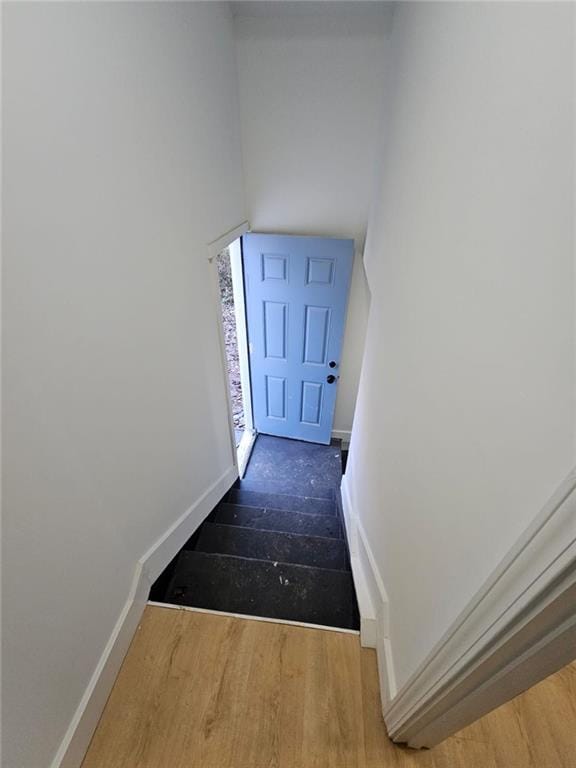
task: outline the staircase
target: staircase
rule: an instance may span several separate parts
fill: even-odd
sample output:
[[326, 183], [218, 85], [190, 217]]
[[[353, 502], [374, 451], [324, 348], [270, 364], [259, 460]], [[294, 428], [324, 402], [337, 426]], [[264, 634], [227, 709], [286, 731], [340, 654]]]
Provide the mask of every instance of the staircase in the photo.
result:
[[342, 454], [339, 441], [333, 441], [329, 446], [296, 441], [258, 434], [245, 476], [225, 496], [155, 583], [150, 596], [152, 601], [274, 619], [282, 619], [348, 629], [359, 629], [359, 618], [345, 535], [337, 502], [342, 472]]
[[359, 628], [358, 614], [346, 543], [334, 498], [313, 498], [232, 488], [184, 548], [173, 565], [172, 575], [162, 602], [214, 610], [352, 629]]

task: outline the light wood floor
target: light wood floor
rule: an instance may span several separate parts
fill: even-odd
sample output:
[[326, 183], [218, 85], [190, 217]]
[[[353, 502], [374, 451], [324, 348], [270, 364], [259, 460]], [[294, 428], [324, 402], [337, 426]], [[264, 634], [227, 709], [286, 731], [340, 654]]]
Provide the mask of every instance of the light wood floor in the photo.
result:
[[360, 647], [358, 636], [149, 606], [129, 651], [82, 768], [576, 768], [576, 665], [571, 665], [432, 750], [414, 751], [395, 746], [387, 738], [380, 712], [375, 653]]

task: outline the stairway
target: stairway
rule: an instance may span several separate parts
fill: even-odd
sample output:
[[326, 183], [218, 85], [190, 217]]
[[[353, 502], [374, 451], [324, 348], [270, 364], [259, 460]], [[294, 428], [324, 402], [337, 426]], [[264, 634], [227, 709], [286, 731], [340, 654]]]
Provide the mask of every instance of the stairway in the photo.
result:
[[235, 487], [231, 489], [179, 554], [171, 570], [172, 575], [164, 594], [163, 602], [227, 612], [297, 621], [350, 629], [358, 629], [359, 619], [346, 542], [332, 489], [322, 498], [247, 490]]

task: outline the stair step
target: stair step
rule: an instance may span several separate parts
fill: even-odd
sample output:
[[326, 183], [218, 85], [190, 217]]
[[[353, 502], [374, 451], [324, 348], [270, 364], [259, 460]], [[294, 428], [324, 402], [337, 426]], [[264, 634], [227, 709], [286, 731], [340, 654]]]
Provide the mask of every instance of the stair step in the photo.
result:
[[232, 488], [228, 493], [226, 501], [237, 504], [288, 511], [317, 514], [325, 514], [336, 515], [336, 509], [333, 497], [329, 498], [317, 498], [301, 496], [293, 496], [284, 494], [266, 493], [240, 488]]
[[167, 602], [194, 607], [251, 615], [305, 622], [350, 629], [358, 629], [359, 621], [351, 572], [317, 568], [301, 565], [278, 563], [219, 554], [211, 554], [195, 551], [183, 551], [180, 556], [166, 598]]
[[311, 443], [259, 434], [256, 440], [246, 472], [239, 486], [249, 490], [277, 494], [284, 494], [329, 499], [333, 498], [332, 490], [339, 485], [341, 478], [341, 444], [339, 440], [333, 441], [330, 446]]
[[345, 542], [341, 539], [260, 530], [206, 522], [202, 527], [199, 539], [194, 549], [207, 553], [225, 554], [275, 562], [304, 565], [335, 570], [348, 570], [348, 566]]
[[341, 525], [336, 515], [304, 513], [234, 504], [221, 502], [209, 517], [209, 522], [233, 526], [240, 526], [246, 528], [271, 531], [282, 533], [294, 533], [304, 535], [325, 537], [339, 539], [343, 538]]

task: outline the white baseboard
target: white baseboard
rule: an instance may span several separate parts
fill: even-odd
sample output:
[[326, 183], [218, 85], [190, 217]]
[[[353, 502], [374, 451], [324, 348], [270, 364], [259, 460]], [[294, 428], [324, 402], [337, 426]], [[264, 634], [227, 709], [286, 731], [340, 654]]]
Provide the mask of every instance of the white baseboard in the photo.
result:
[[237, 449], [237, 461], [239, 477], [242, 479], [246, 471], [257, 436], [257, 431], [245, 429]]
[[164, 569], [215, 506], [237, 478], [237, 469], [233, 465], [217, 479], [205, 492], [155, 543], [137, 562], [131, 588], [125, 604], [57, 752], [51, 764], [51, 768], [79, 768], [126, 654], [145, 608], [151, 586]]
[[343, 443], [348, 444], [350, 443], [351, 435], [351, 430], [333, 430], [331, 434], [333, 439], [340, 439]]
[[238, 471], [236, 466], [230, 466], [154, 544], [143, 556], [140, 561], [146, 572], [151, 583], [155, 581], [167, 565], [178, 552], [186, 541], [195, 531], [238, 478]]
[[363, 647], [375, 648], [377, 652], [382, 707], [387, 707], [397, 693], [392, 652], [389, 635], [388, 597], [365, 532], [353, 504], [345, 474], [341, 486], [341, 492], [344, 518], [349, 546], [352, 572], [359, 606], [361, 629], [361, 643]]
[[124, 658], [138, 625], [146, 603], [151, 584], [142, 566], [139, 561], [128, 598], [120, 615], [81, 700], [57, 752], [51, 764], [51, 768], [78, 768], [81, 764]]

